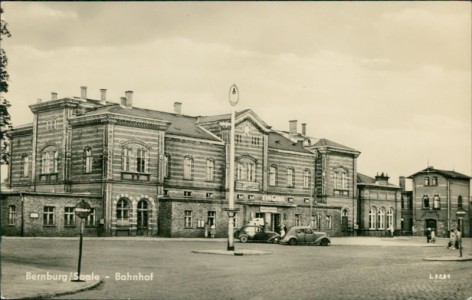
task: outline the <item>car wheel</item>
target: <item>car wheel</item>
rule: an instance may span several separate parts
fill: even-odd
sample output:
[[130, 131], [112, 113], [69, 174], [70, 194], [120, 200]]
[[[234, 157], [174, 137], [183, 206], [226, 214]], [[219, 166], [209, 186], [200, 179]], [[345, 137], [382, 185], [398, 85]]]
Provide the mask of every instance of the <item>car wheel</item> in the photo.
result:
[[274, 243], [279, 243], [279, 239], [280, 238], [276, 237], [271, 241]]
[[320, 245], [323, 246], [328, 246], [328, 244], [329, 244], [327, 239], [324, 239], [320, 241]]
[[292, 245], [296, 245], [297, 244], [297, 240], [295, 238], [291, 238], [289, 241], [289, 244]]
[[245, 235], [241, 236], [239, 237], [241, 238], [239, 238], [242, 243], [246, 243], [248, 241], [248, 237]]

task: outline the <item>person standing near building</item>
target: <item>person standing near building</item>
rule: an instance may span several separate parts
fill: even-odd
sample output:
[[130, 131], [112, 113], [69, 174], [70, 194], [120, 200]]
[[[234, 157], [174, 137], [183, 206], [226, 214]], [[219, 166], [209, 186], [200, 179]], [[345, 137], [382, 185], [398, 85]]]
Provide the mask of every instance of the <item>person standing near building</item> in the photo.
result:
[[456, 249], [460, 249], [460, 245], [459, 245], [461, 238], [461, 232], [456, 228], [455, 230], [454, 228], [454, 233], [456, 237], [455, 243], [454, 244]]
[[435, 238], [435, 232], [433, 228], [431, 231], [431, 243], [435, 243], [436, 239]]
[[204, 232], [204, 237], [207, 238], [208, 238], [209, 234], [209, 226], [210, 228], [208, 221], [205, 225]]
[[216, 227], [215, 224], [212, 224], [210, 227], [210, 234], [211, 238], [215, 238], [216, 231]]
[[427, 241], [427, 243], [430, 243], [431, 237], [431, 228], [427, 228], [427, 229], [425, 233]]

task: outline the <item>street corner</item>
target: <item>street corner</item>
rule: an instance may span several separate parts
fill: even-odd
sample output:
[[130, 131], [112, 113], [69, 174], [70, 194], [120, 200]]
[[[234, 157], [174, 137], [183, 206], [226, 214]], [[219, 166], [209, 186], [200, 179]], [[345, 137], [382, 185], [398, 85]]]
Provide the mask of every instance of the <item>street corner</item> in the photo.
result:
[[229, 256], [240, 256], [261, 255], [267, 255], [272, 254], [272, 252], [259, 250], [253, 250], [245, 249], [243, 250], [236, 250], [232, 251], [228, 250], [193, 250], [192, 253], [201, 254], [226, 255]]
[[103, 283], [104, 280], [96, 279], [81, 281], [71, 281], [75, 273], [52, 270], [48, 270], [15, 263], [2, 263], [2, 271], [3, 275], [1, 280], [2, 290], [1, 299], [33, 299], [48, 298], [72, 294], [96, 288]]

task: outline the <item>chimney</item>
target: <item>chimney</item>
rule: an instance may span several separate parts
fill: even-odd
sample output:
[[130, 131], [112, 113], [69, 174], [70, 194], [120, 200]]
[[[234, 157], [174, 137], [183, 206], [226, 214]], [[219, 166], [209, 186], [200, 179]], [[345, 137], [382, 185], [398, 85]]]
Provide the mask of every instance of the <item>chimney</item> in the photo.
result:
[[399, 179], [399, 185], [402, 191], [405, 191], [406, 189], [405, 182], [405, 178], [404, 176], [400, 176]]
[[181, 113], [182, 103], [180, 102], [174, 102], [174, 110], [175, 114], [181, 115]]
[[133, 95], [133, 91], [127, 91], [125, 92], [126, 98], [126, 107], [131, 108], [132, 108]]
[[289, 123], [289, 132], [290, 136], [298, 134], [297, 133], [297, 120], [290, 120]]
[[302, 124], [302, 134], [305, 135], [306, 135], [306, 123], [302, 123], [301, 126]]
[[126, 97], [122, 97], [120, 98], [121, 100], [121, 106], [126, 106]]
[[81, 86], [81, 97], [82, 99], [86, 99], [87, 97], [87, 87], [85, 86]]
[[105, 104], [106, 102], [106, 91], [108, 90], [104, 89], [100, 89], [101, 95], [101, 99], [100, 97], [101, 104]]
[[42, 99], [41, 98], [37, 98], [37, 104], [38, 104], [42, 103]]
[[57, 93], [56, 92], [52, 92], [51, 95], [51, 100], [57, 100]]
[[376, 176], [375, 175], [375, 180], [376, 184], [383, 185], [388, 185], [388, 181], [389, 179], [388, 174], [384, 174], [382, 171], [381, 175], [378, 175], [378, 172]]

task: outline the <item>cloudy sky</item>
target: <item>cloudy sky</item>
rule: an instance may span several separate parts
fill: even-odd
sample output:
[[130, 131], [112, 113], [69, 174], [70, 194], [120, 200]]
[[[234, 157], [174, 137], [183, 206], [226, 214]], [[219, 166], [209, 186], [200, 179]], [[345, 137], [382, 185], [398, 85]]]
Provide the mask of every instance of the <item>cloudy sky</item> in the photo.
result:
[[172, 112], [175, 100], [183, 103], [183, 114], [206, 115], [229, 113], [227, 94], [231, 84], [236, 83], [240, 91], [238, 110], [250, 108], [275, 129], [288, 130], [290, 119], [307, 124], [307, 133], [314, 138], [326, 138], [361, 151], [358, 161], [358, 171], [372, 177], [378, 172], [389, 173], [392, 183], [397, 184], [399, 175], [410, 175], [430, 165], [471, 175], [471, 2], [454, 2], [183, 2], [173, 3], [157, 2], [73, 3], [51, 2], [1, 2], [12, 36], [2, 44], [9, 58], [10, 90], [7, 97], [13, 105], [11, 112], [14, 125], [32, 122], [32, 115], [28, 107], [38, 99], [49, 100], [51, 92], [57, 92], [59, 97], [80, 96], [80, 86], [88, 86], [88, 97], [99, 98], [99, 88], [107, 88], [109, 99], [117, 101], [128, 90], [134, 90], [134, 106]]

